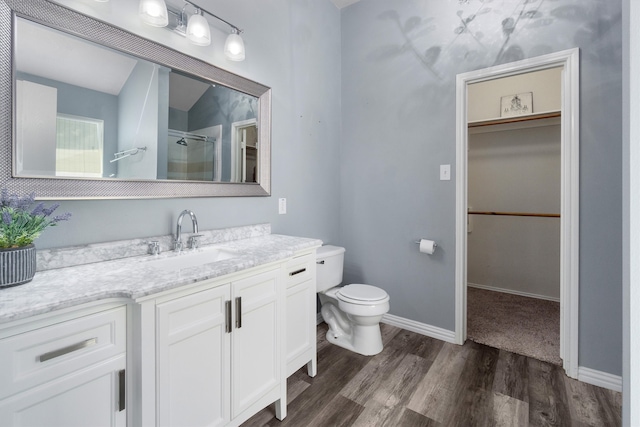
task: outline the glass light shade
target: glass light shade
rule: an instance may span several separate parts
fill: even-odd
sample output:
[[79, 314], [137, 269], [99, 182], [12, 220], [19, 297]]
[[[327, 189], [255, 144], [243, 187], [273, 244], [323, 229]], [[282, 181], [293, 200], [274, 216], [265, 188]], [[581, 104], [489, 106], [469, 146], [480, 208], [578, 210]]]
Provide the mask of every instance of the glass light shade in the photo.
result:
[[168, 25], [168, 14], [166, 5], [164, 0], [140, 0], [139, 7], [139, 15], [143, 22], [149, 25], [159, 27], [164, 27]]
[[207, 21], [205, 17], [199, 14], [199, 11], [196, 11], [196, 13], [190, 17], [188, 21], [186, 35], [189, 40], [193, 43], [197, 45], [204, 46], [208, 46], [211, 42], [211, 38], [210, 29]]
[[243, 61], [245, 58], [245, 50], [243, 40], [239, 34], [238, 34], [236, 29], [233, 29], [231, 34], [227, 38], [225, 43], [224, 52], [226, 57], [231, 60], [236, 61]]

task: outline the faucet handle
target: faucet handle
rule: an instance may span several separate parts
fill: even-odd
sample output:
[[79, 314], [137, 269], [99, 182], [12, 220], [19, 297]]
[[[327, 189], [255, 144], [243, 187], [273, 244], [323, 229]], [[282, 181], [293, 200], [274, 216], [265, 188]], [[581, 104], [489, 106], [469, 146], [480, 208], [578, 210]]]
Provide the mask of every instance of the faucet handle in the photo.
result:
[[177, 252], [181, 252], [183, 248], [183, 243], [181, 239], [179, 239], [177, 238], [173, 240], [173, 250]]
[[148, 246], [147, 253], [153, 255], [158, 255], [161, 253], [161, 249], [159, 243], [159, 241], [149, 241], [145, 242]]
[[188, 238], [187, 247], [190, 249], [197, 249], [199, 246], [199, 238], [203, 236], [202, 234], [193, 234]]

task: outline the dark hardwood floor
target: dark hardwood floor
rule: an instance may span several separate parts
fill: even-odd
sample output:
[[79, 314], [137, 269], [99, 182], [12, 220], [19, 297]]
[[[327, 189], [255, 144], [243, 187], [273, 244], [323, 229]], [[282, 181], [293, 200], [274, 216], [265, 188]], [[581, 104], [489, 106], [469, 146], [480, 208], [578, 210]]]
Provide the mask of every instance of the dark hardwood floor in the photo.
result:
[[362, 356], [328, 343], [325, 339], [326, 324], [318, 325], [318, 376], [309, 378], [304, 367], [288, 379], [288, 416], [281, 422], [275, 419], [273, 405], [252, 417], [243, 426], [465, 426], [621, 426], [621, 394], [567, 378], [561, 367], [469, 341], [461, 347], [387, 325], [381, 325], [385, 347], [382, 353], [372, 357]]

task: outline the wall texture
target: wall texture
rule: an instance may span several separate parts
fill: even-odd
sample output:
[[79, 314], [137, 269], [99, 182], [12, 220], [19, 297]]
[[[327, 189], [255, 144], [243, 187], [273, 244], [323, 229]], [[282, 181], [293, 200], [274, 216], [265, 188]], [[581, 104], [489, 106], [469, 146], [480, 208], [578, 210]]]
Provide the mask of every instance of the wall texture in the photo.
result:
[[[104, 3], [92, 1], [60, 0], [58, 3], [110, 23], [271, 87], [273, 96], [272, 127], [272, 197], [127, 200], [62, 201], [60, 212], [73, 212], [72, 221], [47, 231], [37, 242], [38, 247], [49, 248], [172, 233], [175, 228], [175, 221], [180, 211], [186, 208], [193, 210], [198, 216], [200, 227], [206, 229], [270, 222], [273, 232], [318, 238], [334, 242], [338, 236], [339, 148], [340, 128], [340, 13], [330, 1], [304, 0], [199, 0], [198, 4], [244, 29], [243, 37], [247, 53], [246, 61], [237, 63], [226, 60], [222, 49], [229, 28], [211, 18], [213, 45], [204, 48], [192, 45], [173, 32], [143, 25], [137, 17], [138, 2], [131, 0], [113, 0]], [[288, 197], [288, 214], [278, 215], [278, 197]], [[183, 3], [168, 1], [181, 8]]]
[[[439, 181], [439, 164], [455, 164], [455, 74], [576, 47], [581, 48], [580, 283], [579, 365], [617, 375], [621, 374], [622, 331], [621, 242], [622, 219], [621, 208], [621, 5], [620, 1], [578, 0], [537, 1], [471, 0], [465, 4], [454, 1], [400, 0], [396, 1], [370, 0], [351, 5], [342, 11], [342, 97], [341, 244], [347, 248], [345, 263], [346, 281], [379, 285], [390, 293], [392, 314], [449, 330], [454, 330], [455, 181]], [[423, 237], [435, 239], [442, 245], [433, 257], [418, 253], [414, 240]]]

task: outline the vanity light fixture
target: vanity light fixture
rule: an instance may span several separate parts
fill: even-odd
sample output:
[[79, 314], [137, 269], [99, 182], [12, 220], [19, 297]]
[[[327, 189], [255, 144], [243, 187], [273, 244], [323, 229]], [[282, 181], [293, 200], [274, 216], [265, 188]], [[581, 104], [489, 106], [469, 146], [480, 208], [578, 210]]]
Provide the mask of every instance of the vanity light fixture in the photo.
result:
[[235, 27], [231, 29], [231, 34], [227, 38], [225, 43], [224, 52], [227, 58], [234, 61], [243, 61], [245, 58], [245, 53], [244, 44], [242, 39], [239, 34], [239, 30]]
[[[245, 50], [243, 41], [240, 35], [243, 31], [236, 26], [190, 1], [185, 0], [185, 4], [182, 10], [167, 7], [163, 0], [140, 0], [140, 7], [139, 11], [141, 19], [146, 23], [150, 25], [166, 27], [188, 38], [191, 43], [201, 46], [208, 46], [211, 42], [211, 35], [209, 26], [205, 14], [209, 15], [228, 25], [232, 29], [225, 42], [224, 51], [226, 57], [231, 60], [236, 61], [241, 61], [245, 59]], [[148, 18], [155, 13], [158, 14], [157, 10], [166, 10], [168, 14], [172, 15], [176, 19], [166, 19], [163, 25], [155, 24], [160, 20]], [[186, 12], [187, 5], [191, 5], [195, 10], [193, 14], [189, 17]]]
[[168, 13], [166, 3], [162, 0], [140, 0], [139, 7], [139, 14], [141, 19], [148, 25], [159, 27], [164, 27], [168, 25]]
[[189, 18], [187, 26], [186, 35], [189, 40], [194, 44], [201, 46], [208, 46], [211, 42], [210, 28], [206, 19], [201, 13], [202, 13], [200, 9], [196, 9], [195, 13]]

